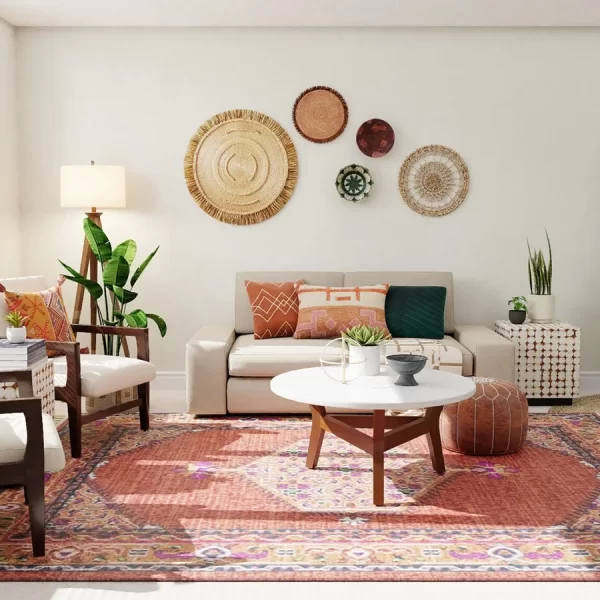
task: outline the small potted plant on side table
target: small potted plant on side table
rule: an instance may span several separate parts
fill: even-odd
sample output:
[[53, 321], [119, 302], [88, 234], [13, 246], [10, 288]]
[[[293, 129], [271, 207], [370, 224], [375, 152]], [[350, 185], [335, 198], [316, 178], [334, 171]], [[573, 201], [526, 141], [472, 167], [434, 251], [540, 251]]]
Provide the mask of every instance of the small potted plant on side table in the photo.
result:
[[[357, 357], [358, 361], [362, 361], [362, 354], [364, 354], [365, 362], [363, 373], [365, 375], [378, 375], [380, 371], [381, 361], [381, 350], [380, 345], [391, 337], [384, 329], [367, 325], [361, 325], [346, 329], [342, 334], [342, 338], [346, 341], [350, 340], [349, 345], [350, 358], [362, 351], [361, 356]], [[356, 347], [360, 345], [360, 350]]]
[[25, 342], [26, 336], [26, 329], [25, 324], [28, 318], [15, 311], [13, 311], [4, 316], [4, 319], [9, 325], [6, 330], [6, 334], [8, 342], [14, 344], [21, 344]]
[[531, 249], [528, 241], [528, 249], [529, 253], [528, 262], [528, 273], [530, 288], [530, 295], [527, 296], [529, 317], [532, 322], [552, 322], [555, 318], [555, 297], [552, 293], [553, 268], [552, 249], [549, 237], [546, 230], [546, 237], [548, 249], [548, 261], [545, 257], [541, 250]]
[[524, 296], [520, 296], [518, 297], [514, 297], [508, 301], [508, 305], [512, 307], [509, 311], [509, 319], [512, 324], [521, 324], [525, 321], [527, 314], [527, 302]]

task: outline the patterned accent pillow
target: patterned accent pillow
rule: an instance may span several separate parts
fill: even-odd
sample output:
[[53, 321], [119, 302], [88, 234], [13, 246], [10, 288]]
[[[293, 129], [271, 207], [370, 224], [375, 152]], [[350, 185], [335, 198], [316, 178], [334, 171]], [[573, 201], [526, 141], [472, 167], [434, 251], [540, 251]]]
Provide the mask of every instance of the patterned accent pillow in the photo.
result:
[[299, 305], [298, 325], [294, 334], [294, 338], [334, 338], [340, 336], [347, 328], [362, 324], [380, 327], [388, 332], [385, 317], [385, 300], [389, 287], [388, 283], [370, 286], [352, 287], [328, 287], [304, 285], [297, 286]]
[[[27, 337], [31, 339], [43, 339], [49, 341], [59, 341], [74, 342], [75, 338], [64, 303], [61, 288], [64, 278], [60, 277], [54, 287], [40, 292], [20, 293], [5, 290], [4, 295], [9, 311], [16, 311], [29, 318], [26, 324]], [[55, 352], [49, 351], [47, 356], [55, 356]]]
[[294, 282], [282, 282], [278, 283], [270, 282], [245, 281], [245, 285], [251, 305], [253, 317], [255, 339], [264, 339], [284, 337], [290, 337], [294, 335], [298, 318], [298, 297], [296, 289], [304, 280], [299, 280]]

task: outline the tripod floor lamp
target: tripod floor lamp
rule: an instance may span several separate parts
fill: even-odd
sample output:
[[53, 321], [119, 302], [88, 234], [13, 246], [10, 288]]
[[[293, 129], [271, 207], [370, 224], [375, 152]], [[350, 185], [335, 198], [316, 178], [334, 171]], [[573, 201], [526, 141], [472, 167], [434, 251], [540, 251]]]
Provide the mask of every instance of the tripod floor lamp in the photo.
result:
[[[95, 165], [93, 160], [90, 165], [60, 166], [60, 203], [62, 208], [84, 208], [91, 211], [85, 213], [87, 217], [102, 228], [101, 218], [102, 212], [96, 212], [98, 208], [126, 208], [125, 171], [124, 167]], [[80, 274], [94, 281], [98, 280], [98, 266], [97, 261], [85, 237], [84, 238], [80, 269]], [[77, 325], [80, 321], [85, 289], [80, 284], [77, 289], [72, 321]], [[95, 300], [90, 295], [90, 324], [97, 325], [97, 318]], [[96, 346], [96, 338], [92, 335], [91, 344], [91, 351], [95, 354]]]

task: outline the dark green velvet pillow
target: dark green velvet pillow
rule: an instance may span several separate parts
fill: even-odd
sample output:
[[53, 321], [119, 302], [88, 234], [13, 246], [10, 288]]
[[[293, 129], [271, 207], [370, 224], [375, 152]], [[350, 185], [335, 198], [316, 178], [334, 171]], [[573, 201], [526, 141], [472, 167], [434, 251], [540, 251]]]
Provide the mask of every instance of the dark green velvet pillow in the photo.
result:
[[446, 288], [437, 286], [390, 286], [385, 303], [385, 316], [388, 329], [394, 338], [413, 338], [442, 339], [444, 335], [444, 318], [446, 294]]

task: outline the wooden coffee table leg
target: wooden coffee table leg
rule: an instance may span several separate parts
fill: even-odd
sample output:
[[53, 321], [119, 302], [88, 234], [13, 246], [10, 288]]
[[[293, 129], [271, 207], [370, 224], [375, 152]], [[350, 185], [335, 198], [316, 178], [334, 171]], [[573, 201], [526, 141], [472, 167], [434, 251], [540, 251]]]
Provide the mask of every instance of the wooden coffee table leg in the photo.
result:
[[312, 416], [312, 425], [309, 445], [306, 463], [307, 468], [313, 469], [316, 468], [320, 454], [325, 431], [322, 426], [322, 419], [325, 415], [326, 411], [324, 407], [310, 405], [310, 408]]
[[375, 410], [373, 414], [373, 503], [377, 506], [384, 506], [384, 454], [385, 414], [385, 410]]
[[443, 474], [445, 471], [445, 465], [441, 441], [439, 426], [440, 417], [443, 407], [440, 406], [427, 409], [425, 413], [426, 418], [429, 422], [430, 429], [426, 435], [430, 454], [433, 468], [439, 474]]

